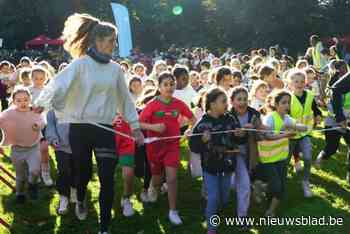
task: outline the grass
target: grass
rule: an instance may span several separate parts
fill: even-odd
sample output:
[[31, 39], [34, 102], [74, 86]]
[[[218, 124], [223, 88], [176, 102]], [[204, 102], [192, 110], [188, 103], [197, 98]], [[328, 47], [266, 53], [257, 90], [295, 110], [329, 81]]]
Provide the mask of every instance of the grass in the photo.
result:
[[[342, 143], [340, 152], [323, 165], [321, 170], [312, 169], [311, 184], [314, 197], [310, 199], [304, 199], [301, 184], [301, 175], [296, 175], [293, 170], [289, 170], [288, 179], [287, 198], [279, 210], [279, 216], [286, 217], [317, 216], [315, 217], [330, 216], [343, 218], [343, 225], [333, 226], [280, 226], [256, 227], [249, 233], [262, 234], [287, 234], [322, 233], [343, 234], [350, 233], [350, 188], [345, 180], [346, 170], [346, 146]], [[179, 187], [178, 208], [185, 225], [178, 227], [171, 226], [167, 219], [167, 197], [163, 195], [157, 203], [150, 205], [144, 205], [133, 195], [134, 208], [138, 211], [133, 218], [125, 218], [121, 215], [120, 200], [122, 188], [120, 167], [115, 175], [116, 181], [116, 195], [113, 210], [113, 217], [111, 231], [115, 234], [154, 234], [161, 233], [184, 234], [199, 234], [206, 233], [204, 214], [205, 204], [201, 198], [200, 194], [201, 180], [192, 179], [187, 170], [186, 150], [182, 149], [183, 158], [179, 172]], [[0, 233], [25, 234], [29, 233], [40, 234], [87, 234], [98, 233], [97, 223], [99, 210], [98, 205], [98, 198], [99, 184], [95, 172], [94, 176], [89, 185], [89, 215], [86, 221], [80, 222], [75, 218], [73, 206], [67, 215], [62, 217], [56, 214], [56, 209], [59, 197], [54, 188], [41, 187], [39, 201], [30, 201], [20, 206], [15, 204], [15, 195], [4, 184], [0, 183], [0, 217], [6, 220], [11, 226], [11, 232], [0, 226]], [[256, 204], [252, 201], [249, 213], [254, 217], [262, 217], [267, 204]], [[324, 141], [320, 135], [316, 135], [313, 141], [314, 158], [323, 147]], [[234, 217], [236, 204], [234, 195], [232, 195], [230, 206], [226, 208], [221, 216]], [[236, 227], [220, 226], [219, 233], [234, 233], [240, 230]], [[4, 158], [0, 156], [0, 164], [13, 171], [12, 165]], [[137, 180], [135, 184], [135, 191], [138, 196], [142, 184]], [[52, 171], [53, 176], [56, 177], [56, 171]], [[55, 160], [51, 160], [53, 165]]]

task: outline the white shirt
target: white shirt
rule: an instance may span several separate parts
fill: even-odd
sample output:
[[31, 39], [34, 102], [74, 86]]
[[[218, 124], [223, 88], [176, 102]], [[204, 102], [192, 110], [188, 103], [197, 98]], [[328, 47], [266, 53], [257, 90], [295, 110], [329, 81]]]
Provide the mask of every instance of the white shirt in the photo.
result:
[[175, 90], [174, 94], [174, 98], [175, 97], [179, 99], [185, 103], [189, 108], [191, 108], [191, 104], [193, 101], [198, 95], [198, 94], [189, 84], [187, 87], [181, 90]]

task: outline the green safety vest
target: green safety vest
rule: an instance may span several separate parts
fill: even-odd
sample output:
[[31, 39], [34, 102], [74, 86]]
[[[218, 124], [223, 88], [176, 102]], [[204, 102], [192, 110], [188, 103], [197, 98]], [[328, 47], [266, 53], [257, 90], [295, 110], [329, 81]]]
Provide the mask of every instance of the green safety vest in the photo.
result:
[[[259, 160], [259, 162], [264, 163], [272, 163], [287, 159], [288, 158], [289, 150], [289, 142], [288, 138], [282, 138], [282, 139], [270, 141], [262, 141], [258, 142]], [[280, 116], [277, 112], [273, 112], [272, 114], [274, 125], [274, 130], [275, 134], [279, 134], [284, 124], [284, 122]]]
[[[304, 106], [303, 106], [295, 95], [292, 95], [291, 102], [291, 114], [290, 112], [291, 117], [295, 119], [298, 123], [306, 125], [311, 130], [313, 128], [314, 124], [314, 114], [312, 109], [312, 105], [314, 98], [313, 92], [307, 91], [306, 98]], [[310, 131], [308, 132], [299, 133], [292, 139], [299, 139], [305, 136], [310, 134]]]

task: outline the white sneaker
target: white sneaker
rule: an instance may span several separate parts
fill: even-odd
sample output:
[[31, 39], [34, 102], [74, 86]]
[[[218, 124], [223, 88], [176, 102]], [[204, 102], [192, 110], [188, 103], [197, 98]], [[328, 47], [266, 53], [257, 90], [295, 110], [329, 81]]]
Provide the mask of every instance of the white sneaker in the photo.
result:
[[149, 200], [148, 193], [146, 191], [142, 191], [144, 192], [141, 192], [140, 197], [142, 202], [145, 203], [151, 202]]
[[57, 211], [59, 215], [63, 215], [67, 213], [68, 212], [68, 208], [69, 202], [67, 197], [65, 196], [60, 196], [59, 207]]
[[77, 201], [77, 189], [72, 187], [70, 189], [70, 202], [73, 203], [77, 203], [78, 199]]
[[178, 211], [172, 210], [170, 210], [169, 213], [168, 217], [169, 217], [170, 222], [174, 225], [181, 225], [183, 223], [181, 219], [178, 214]]
[[310, 186], [309, 181], [302, 181], [302, 185], [304, 192], [304, 196], [305, 198], [309, 198], [313, 196], [313, 194], [310, 188]]
[[158, 193], [151, 185], [148, 190], [148, 198], [149, 202], [153, 203], [157, 201], [158, 195]]
[[161, 194], [163, 195], [167, 193], [168, 192], [168, 188], [167, 183], [163, 183], [163, 185], [161, 187]]
[[79, 202], [79, 200], [76, 204], [75, 209], [75, 213], [78, 219], [81, 221], [85, 220], [87, 217], [87, 211], [88, 213], [85, 202]]
[[42, 174], [43, 183], [44, 181], [45, 186], [49, 187], [53, 185], [53, 181], [51, 177], [49, 172], [47, 171], [42, 171], [41, 176]]
[[298, 173], [302, 171], [302, 166], [300, 161], [299, 161], [297, 162], [296, 162], [294, 166], [296, 174], [297, 173]]
[[121, 206], [123, 209], [123, 214], [125, 217], [129, 217], [133, 216], [135, 212], [129, 198], [126, 198], [121, 200]]
[[322, 151], [321, 151], [318, 156], [314, 163], [315, 168], [320, 169], [321, 167], [322, 158], [323, 154]]

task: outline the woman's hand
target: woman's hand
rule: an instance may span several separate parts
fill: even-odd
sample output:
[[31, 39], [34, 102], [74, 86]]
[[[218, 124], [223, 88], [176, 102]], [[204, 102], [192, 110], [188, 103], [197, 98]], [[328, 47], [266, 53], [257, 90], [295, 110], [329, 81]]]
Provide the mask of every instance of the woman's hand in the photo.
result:
[[134, 137], [137, 144], [138, 145], [140, 146], [144, 144], [144, 136], [141, 130], [142, 129], [134, 129], [132, 132], [133, 137]]

